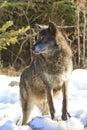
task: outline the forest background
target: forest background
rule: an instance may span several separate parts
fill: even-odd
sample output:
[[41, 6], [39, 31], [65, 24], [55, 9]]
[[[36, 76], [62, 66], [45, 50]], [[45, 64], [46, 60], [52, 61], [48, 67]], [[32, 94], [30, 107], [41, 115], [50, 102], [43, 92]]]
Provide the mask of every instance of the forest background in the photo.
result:
[[44, 24], [46, 25], [51, 21], [55, 22], [64, 34], [72, 50], [73, 54], [73, 61], [74, 69], [79, 68], [83, 68], [87, 69], [87, 0], [36, 0], [0, 0], [0, 68], [5, 67], [6, 69], [4, 70], [8, 70], [9, 66], [11, 69], [11, 67], [15, 69], [17, 71], [21, 71], [25, 66], [29, 65], [32, 60], [33, 56], [31, 50], [32, 45], [35, 43], [36, 37], [38, 31], [37, 24]]

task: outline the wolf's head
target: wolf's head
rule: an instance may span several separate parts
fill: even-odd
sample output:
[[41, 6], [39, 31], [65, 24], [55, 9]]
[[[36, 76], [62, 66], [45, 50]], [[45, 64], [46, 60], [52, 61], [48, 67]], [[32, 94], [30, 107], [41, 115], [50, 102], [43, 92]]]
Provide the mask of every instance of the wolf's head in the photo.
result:
[[48, 26], [48, 27], [39, 26], [40, 28], [40, 29], [37, 41], [32, 47], [32, 51], [37, 54], [44, 53], [48, 53], [52, 51], [53, 51], [54, 47], [55, 49], [57, 45], [56, 42], [56, 36], [58, 32], [57, 26], [53, 23], [51, 21]]

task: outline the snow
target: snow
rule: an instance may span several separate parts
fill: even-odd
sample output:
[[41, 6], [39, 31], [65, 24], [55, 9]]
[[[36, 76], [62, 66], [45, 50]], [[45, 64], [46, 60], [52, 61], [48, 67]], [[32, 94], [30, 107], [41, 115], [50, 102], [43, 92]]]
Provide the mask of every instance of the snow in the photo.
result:
[[[87, 126], [87, 70], [79, 69], [77, 69], [73, 71], [70, 77], [69, 86], [69, 94], [68, 101], [69, 99], [68, 107], [69, 113], [70, 113], [72, 117], [66, 121], [59, 120], [58, 122], [56, 121], [51, 120], [49, 115], [43, 116], [39, 115], [39, 112], [36, 112], [39, 110], [35, 109], [33, 112], [35, 116], [35, 113], [38, 113], [37, 116], [34, 118], [26, 125], [21, 126], [20, 124], [22, 116], [21, 106], [20, 101], [19, 87], [16, 83], [14, 86], [10, 86], [10, 83], [16, 81], [14, 82], [19, 82], [20, 77], [11, 77], [4, 75], [0, 75], [0, 130], [83, 130], [84, 127]], [[55, 103], [57, 110], [58, 115], [61, 116], [61, 102], [62, 98], [61, 93], [57, 100], [55, 100]]]

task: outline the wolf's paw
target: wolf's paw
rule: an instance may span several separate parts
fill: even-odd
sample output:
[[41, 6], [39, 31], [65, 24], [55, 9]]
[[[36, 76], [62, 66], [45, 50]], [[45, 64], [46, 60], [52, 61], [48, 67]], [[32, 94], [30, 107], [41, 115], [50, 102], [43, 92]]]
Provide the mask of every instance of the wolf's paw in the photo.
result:
[[60, 120], [58, 116], [56, 116], [51, 120], [56, 121], [58, 122]]
[[66, 120], [70, 118], [71, 117], [69, 113], [67, 112], [63, 112], [62, 116], [62, 120]]

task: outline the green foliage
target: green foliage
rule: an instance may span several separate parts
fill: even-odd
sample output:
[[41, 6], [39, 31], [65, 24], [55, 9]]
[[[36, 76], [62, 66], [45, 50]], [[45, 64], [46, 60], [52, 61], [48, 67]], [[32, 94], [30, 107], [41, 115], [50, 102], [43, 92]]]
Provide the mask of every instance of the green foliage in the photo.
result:
[[1, 2], [0, 9], [4, 7], [6, 5], [7, 1], [3, 1], [5, 2]]
[[53, 3], [53, 7], [52, 11], [53, 17], [54, 15], [57, 20], [58, 18], [59, 23], [63, 24], [64, 26], [64, 24], [67, 25], [74, 25], [76, 21], [75, 13], [75, 9], [73, 4], [68, 0], [59, 0], [61, 1], [57, 1]]
[[[26, 26], [24, 25], [31, 23], [29, 24], [35, 25], [37, 23], [44, 24], [42, 23], [47, 24], [49, 22], [49, 18], [50, 19], [55, 22], [58, 23], [62, 23], [64, 26], [64, 24], [68, 25], [72, 25], [75, 24], [75, 10], [74, 6], [70, 0], [53, 0], [55, 1], [49, 0], [35, 0], [29, 1], [31, 0], [22, 1], [24, 0], [16, 1], [15, 3], [15, 0], [10, 0], [5, 3], [1, 11], [5, 12], [4, 13], [4, 17], [7, 22], [8, 17], [9, 16], [14, 22], [16, 25], [23, 26], [21, 25]], [[6, 15], [8, 14], [8, 16]]]
[[4, 33], [9, 27], [13, 25], [13, 21], [7, 21], [6, 24], [5, 24], [0, 28], [0, 32]]
[[3, 8], [6, 10], [7, 8], [7, 10], [11, 10], [13, 8], [19, 8], [26, 7], [27, 6], [27, 2], [6, 2], [3, 4]]
[[30, 26], [24, 27], [20, 28], [22, 29], [15, 30], [11, 30], [13, 29], [9, 30], [9, 27], [13, 25], [13, 21], [7, 21], [0, 29], [0, 50], [5, 49], [7, 49], [5, 48], [11, 44], [15, 44], [18, 43], [18, 37], [23, 34], [30, 29]]
[[[0, 43], [1, 57], [3, 63], [7, 64], [7, 61], [11, 63], [16, 60], [20, 66], [23, 62], [23, 61], [28, 64], [31, 61], [29, 61], [31, 58], [31, 50], [30, 52], [31, 45], [34, 41], [34, 34], [36, 34], [36, 30], [35, 26], [37, 23], [40, 24], [48, 24], [49, 22], [49, 20], [55, 22], [59, 26], [67, 26], [67, 28], [64, 28], [64, 31], [68, 33], [69, 39], [70, 37], [72, 41], [75, 37], [74, 35], [75, 34], [77, 30], [75, 27], [77, 23], [76, 15], [77, 17], [76, 8], [76, 1], [70, 0], [0, 0], [0, 39]], [[27, 25], [31, 25], [32, 29], [31, 27], [31, 31], [27, 32], [30, 34], [24, 35], [26, 32], [26, 31], [30, 29], [30, 27], [28, 26], [28, 28], [26, 27]], [[68, 28], [68, 26], [73, 26], [73, 28]], [[80, 26], [83, 22], [83, 20], [81, 20], [81, 23]], [[7, 50], [2, 50], [3, 49], [7, 48]], [[82, 19], [83, 19], [82, 15], [80, 15]], [[7, 56], [8, 58], [10, 60], [7, 60]], [[7, 22], [7, 21], [11, 21], [12, 22]], [[20, 44], [15, 44], [15, 43], [19, 43]], [[6, 54], [6, 58], [5, 60], [5, 56]], [[28, 57], [27, 59], [25, 58]]]

